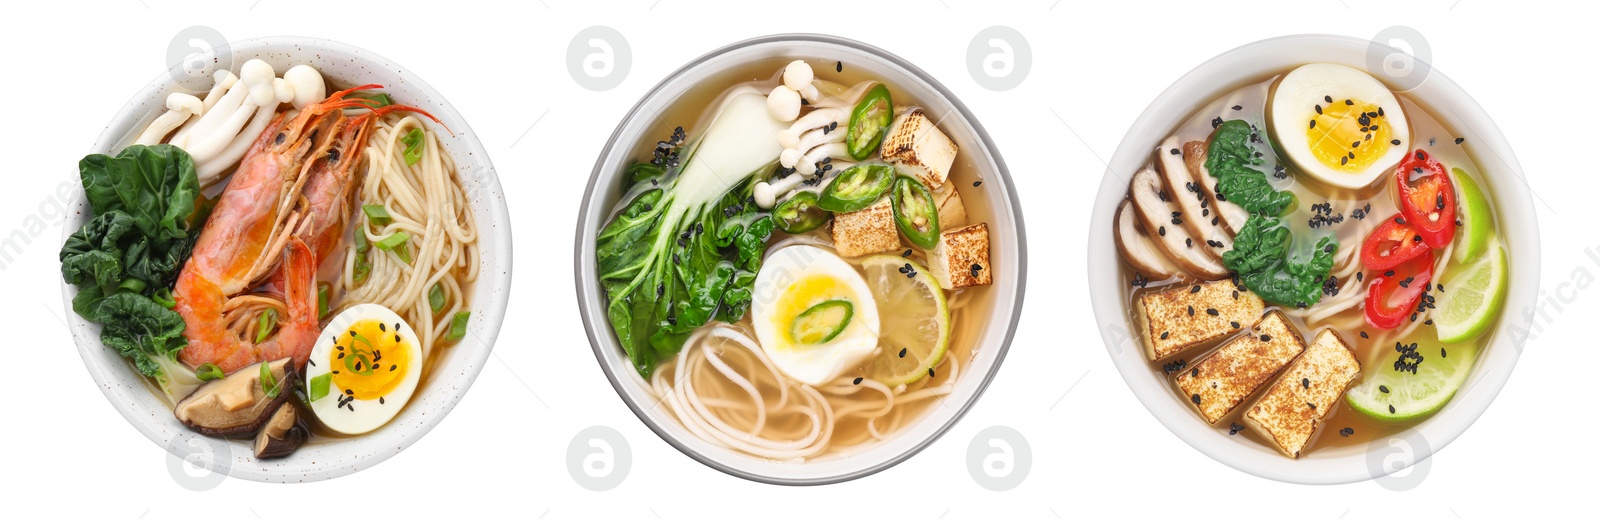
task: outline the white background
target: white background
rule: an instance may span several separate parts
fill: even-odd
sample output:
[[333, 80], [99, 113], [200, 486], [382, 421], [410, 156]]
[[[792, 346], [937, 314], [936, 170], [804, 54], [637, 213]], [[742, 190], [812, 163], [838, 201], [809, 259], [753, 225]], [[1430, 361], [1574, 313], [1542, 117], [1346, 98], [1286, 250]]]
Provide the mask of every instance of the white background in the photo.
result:
[[[1564, 282], [1600, 270], [1583, 252], [1600, 241], [1588, 222], [1597, 184], [1592, 159], [1594, 8], [1579, 12], [1535, 2], [1326, 0], [1281, 7], [1282, 2], [1028, 2], [927, 1], [865, 6], [862, 1], [744, 2], [708, 5], [682, 0], [616, 2], [358, 2], [121, 0], [90, 5], [44, 2], [9, 7], [0, 28], [5, 58], [4, 186], [0, 192], [0, 239], [29, 236], [21, 255], [3, 263], [6, 368], [0, 378], [9, 412], [0, 425], [0, 508], [20, 508], [23, 516], [291, 518], [305, 514], [416, 516], [502, 511], [521, 517], [867, 517], [922, 518], [1194, 515], [1334, 517], [1496, 517], [1536, 510], [1575, 515], [1593, 492], [1594, 319], [1600, 295]], [[1368, 38], [1391, 24], [1414, 27], [1429, 39], [1435, 67], [1474, 94], [1510, 140], [1532, 186], [1545, 245], [1540, 290], [1556, 302], [1498, 400], [1469, 431], [1435, 456], [1420, 486], [1400, 493], [1371, 482], [1331, 487], [1293, 486], [1248, 476], [1204, 457], [1161, 427], [1132, 396], [1102, 350], [1085, 294], [1085, 224], [1095, 187], [1126, 128], [1154, 96], [1191, 67], [1238, 45], [1278, 35], [1319, 32]], [[208, 492], [186, 491], [167, 470], [167, 453], [129, 427], [92, 383], [62, 322], [57, 256], [61, 223], [53, 192], [62, 182], [76, 182], [75, 163], [126, 99], [166, 68], [165, 50], [174, 33], [193, 24], [212, 26], [231, 39], [273, 35], [322, 36], [364, 47], [404, 65], [444, 94], [484, 138], [512, 204], [517, 250], [509, 317], [490, 363], [450, 417], [414, 446], [370, 470], [328, 482], [281, 487], [230, 479]], [[663, 443], [629, 412], [603, 377], [577, 320], [569, 252], [580, 195], [598, 150], [626, 110], [658, 79], [693, 57], [734, 40], [777, 32], [824, 32], [862, 40], [908, 58], [952, 89], [991, 132], [1022, 194], [1031, 251], [1028, 296], [1010, 356], [982, 401], [948, 435], [912, 460], [863, 480], [821, 488], [785, 488], [745, 482], [698, 464]], [[628, 37], [635, 58], [625, 81], [609, 92], [591, 92], [574, 84], [563, 61], [571, 35], [590, 25], [609, 25]], [[565, 449], [575, 433], [593, 424], [617, 428], [633, 447], [633, 470], [619, 488], [601, 494], [583, 489], [567, 474]], [[1018, 489], [994, 493], [976, 485], [965, 468], [967, 445], [976, 432], [993, 424], [1017, 428], [1033, 446], [1032, 472]], [[979, 86], [966, 71], [966, 48], [974, 33], [991, 25], [1007, 25], [1026, 35], [1034, 54], [1031, 73], [1016, 90], [994, 93]]]

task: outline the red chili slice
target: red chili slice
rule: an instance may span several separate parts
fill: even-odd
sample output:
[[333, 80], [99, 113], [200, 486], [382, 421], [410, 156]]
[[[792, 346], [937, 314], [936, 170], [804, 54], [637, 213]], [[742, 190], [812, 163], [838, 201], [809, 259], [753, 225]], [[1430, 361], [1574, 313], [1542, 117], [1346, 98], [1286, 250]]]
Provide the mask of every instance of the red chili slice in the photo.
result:
[[1402, 213], [1407, 221], [1430, 247], [1440, 250], [1450, 243], [1456, 231], [1456, 196], [1452, 181], [1445, 167], [1419, 148], [1399, 163], [1395, 176]]
[[1420, 238], [1416, 230], [1411, 225], [1400, 223], [1398, 214], [1390, 217], [1370, 234], [1363, 243], [1360, 256], [1363, 266], [1371, 270], [1384, 271], [1429, 251], [1431, 247]]
[[1428, 251], [1389, 270], [1371, 273], [1367, 298], [1364, 303], [1365, 320], [1370, 326], [1380, 329], [1392, 329], [1401, 325], [1416, 310], [1417, 304], [1430, 284], [1435, 257], [1433, 250]]

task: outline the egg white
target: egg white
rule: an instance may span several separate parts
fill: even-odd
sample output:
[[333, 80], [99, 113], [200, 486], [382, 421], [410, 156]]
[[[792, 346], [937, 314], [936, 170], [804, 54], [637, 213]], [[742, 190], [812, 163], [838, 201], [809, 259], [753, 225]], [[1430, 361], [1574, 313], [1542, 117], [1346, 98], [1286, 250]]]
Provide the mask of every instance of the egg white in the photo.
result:
[[[1408, 153], [1411, 139], [1408, 121], [1401, 104], [1387, 86], [1366, 72], [1345, 65], [1317, 63], [1300, 66], [1284, 76], [1274, 86], [1267, 108], [1267, 117], [1276, 145], [1300, 170], [1325, 183], [1338, 187], [1357, 189], [1369, 186], [1381, 175], [1396, 165]], [[1373, 144], [1387, 147], [1385, 153], [1375, 162], [1364, 170], [1354, 173], [1339, 171], [1322, 164], [1312, 153], [1305, 123], [1313, 116], [1316, 104], [1327, 105], [1323, 96], [1331, 96], [1336, 103], [1346, 99], [1355, 99], [1381, 106], [1391, 133], [1390, 138], [1401, 140], [1398, 145], [1387, 142]]]
[[[878, 349], [879, 322], [876, 303], [865, 281], [856, 269], [830, 251], [813, 246], [795, 245], [774, 252], [765, 260], [755, 282], [752, 318], [757, 337], [764, 351], [778, 369], [794, 380], [814, 386], [833, 380], [848, 370], [857, 367]], [[850, 322], [840, 334], [828, 342], [814, 345], [795, 345], [789, 339], [788, 328], [795, 315], [775, 315], [786, 306], [785, 298], [798, 283], [819, 276], [827, 279], [840, 298], [850, 301], [854, 312]]]
[[307, 395], [311, 379], [331, 372], [330, 352], [335, 346], [335, 337], [348, 331], [350, 327], [361, 321], [374, 320], [385, 323], [401, 323], [399, 334], [409, 351], [405, 375], [401, 382], [383, 397], [383, 401], [354, 399], [345, 406], [339, 406], [340, 397], [344, 395], [344, 388], [338, 387], [337, 377], [331, 378], [327, 395], [310, 403], [311, 410], [321, 423], [330, 429], [345, 434], [363, 434], [377, 429], [392, 420], [411, 398], [420, 379], [424, 357], [414, 330], [397, 314], [386, 307], [375, 304], [359, 304], [345, 310], [333, 318], [323, 330], [310, 355], [311, 362], [306, 366]]

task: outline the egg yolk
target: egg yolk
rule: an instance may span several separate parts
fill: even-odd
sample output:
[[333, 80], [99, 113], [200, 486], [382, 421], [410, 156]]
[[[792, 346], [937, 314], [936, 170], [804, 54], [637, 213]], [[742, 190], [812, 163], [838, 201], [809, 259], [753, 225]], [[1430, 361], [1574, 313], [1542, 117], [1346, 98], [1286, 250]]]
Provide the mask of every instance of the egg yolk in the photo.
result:
[[798, 327], [806, 337], [796, 337], [794, 324], [808, 310], [817, 305], [831, 301], [854, 301], [854, 294], [837, 279], [824, 275], [810, 275], [797, 281], [786, 288], [773, 308], [772, 317], [773, 323], [777, 329], [782, 330], [785, 339], [779, 348], [793, 348], [797, 346], [809, 346], [824, 342], [820, 337], [812, 337], [814, 329], [819, 332], [827, 326], [815, 326], [807, 325]]
[[355, 323], [337, 337], [334, 348], [329, 352], [329, 364], [334, 385], [346, 395], [362, 400], [373, 400], [390, 393], [404, 380], [411, 363], [410, 355], [410, 345], [398, 332], [402, 323], [386, 323], [376, 320], [363, 320]]
[[1359, 100], [1340, 100], [1324, 96], [1326, 102], [1315, 107], [1316, 112], [1308, 124], [1308, 146], [1318, 161], [1332, 170], [1348, 173], [1358, 173], [1366, 170], [1382, 157], [1390, 140], [1392, 131], [1381, 107]]

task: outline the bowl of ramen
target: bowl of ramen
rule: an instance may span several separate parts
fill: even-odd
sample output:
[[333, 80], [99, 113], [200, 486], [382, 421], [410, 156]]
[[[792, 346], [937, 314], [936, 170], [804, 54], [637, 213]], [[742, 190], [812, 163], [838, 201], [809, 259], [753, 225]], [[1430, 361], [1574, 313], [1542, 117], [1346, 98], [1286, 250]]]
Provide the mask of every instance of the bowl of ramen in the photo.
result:
[[60, 261], [70, 325], [86, 367], [116, 408], [141, 432], [180, 459], [197, 459], [217, 473], [258, 481], [291, 482], [327, 479], [363, 470], [403, 450], [437, 424], [464, 394], [490, 353], [509, 294], [511, 243], [506, 208], [492, 165], [472, 130], [439, 93], [399, 66], [370, 52], [328, 40], [281, 37], [233, 42], [208, 74], [176, 67], [147, 86], [113, 119], [79, 167], [84, 195], [69, 214]]
[[1240, 47], [1203, 64], [1168, 88], [1132, 126], [1109, 166], [1094, 209], [1089, 258], [1091, 295], [1109, 352], [1128, 385], [1151, 412], [1180, 438], [1218, 461], [1262, 477], [1295, 483], [1343, 483], [1375, 478], [1406, 469], [1454, 440], [1483, 412], [1509, 377], [1524, 339], [1511, 331], [1510, 319], [1534, 300], [1540, 249], [1531, 197], [1509, 145], [1486, 113], [1456, 84], [1419, 62], [1403, 89], [1389, 69], [1369, 68], [1370, 56], [1397, 56], [1398, 50], [1355, 38], [1308, 35], [1272, 39]]
[[708, 466], [739, 477], [775, 484], [821, 484], [854, 479], [889, 467], [929, 445], [972, 406], [1002, 362], [1020, 308], [1026, 271], [1022, 221], [1005, 165], [975, 118], [942, 86], [914, 66], [886, 52], [857, 42], [818, 35], [778, 35], [735, 43], [694, 60], [654, 87], [621, 123], [594, 169], [576, 232], [577, 289], [582, 315], [597, 358], [623, 401], [665, 441]]

